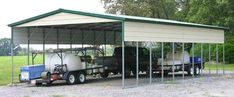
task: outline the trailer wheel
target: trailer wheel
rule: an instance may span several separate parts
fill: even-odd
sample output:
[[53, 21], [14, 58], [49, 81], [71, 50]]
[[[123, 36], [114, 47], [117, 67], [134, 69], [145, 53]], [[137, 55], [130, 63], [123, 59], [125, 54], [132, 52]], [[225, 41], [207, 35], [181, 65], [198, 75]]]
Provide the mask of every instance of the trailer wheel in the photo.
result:
[[104, 72], [100, 74], [102, 78], [107, 78], [109, 74], [109, 72], [105, 71]]
[[67, 84], [71, 85], [76, 83], [76, 77], [74, 73], [69, 73], [67, 77], [66, 82]]
[[84, 72], [80, 72], [79, 74], [78, 72], [77, 78], [77, 82], [80, 83], [80, 84], [85, 82], [86, 80], [86, 76]]
[[193, 70], [192, 66], [190, 66], [187, 70], [189, 76], [190, 74], [190, 76], [194, 74], [194, 68]]
[[19, 74], [19, 82], [21, 83], [22, 82], [21, 78], [21, 74]]
[[200, 73], [200, 69], [198, 65], [196, 65], [194, 71], [195, 69], [194, 73], [195, 71], [195, 75], [199, 75]]

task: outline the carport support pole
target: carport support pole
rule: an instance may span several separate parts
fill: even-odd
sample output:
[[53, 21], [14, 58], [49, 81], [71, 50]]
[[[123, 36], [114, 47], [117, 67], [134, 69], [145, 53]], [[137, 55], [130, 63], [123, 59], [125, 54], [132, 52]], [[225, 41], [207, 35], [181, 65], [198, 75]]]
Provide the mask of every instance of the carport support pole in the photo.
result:
[[211, 62], [211, 44], [209, 44], [209, 60], [208, 64], [209, 70], [209, 76], [211, 73], [211, 66], [210, 68]]
[[124, 66], [125, 68], [124, 59], [124, 41], [122, 39], [122, 87], [124, 90], [125, 86], [125, 71], [123, 70], [125, 70]]
[[[72, 29], [70, 29], [69, 37], [70, 41], [70, 49], [72, 49]], [[71, 52], [72, 52], [72, 51], [71, 50]]]
[[194, 43], [192, 43], [192, 65], [193, 71], [192, 76], [194, 79], [194, 72], [195, 74], [194, 69]]
[[152, 43], [150, 41], [151, 46], [150, 44], [150, 70], [149, 72], [150, 76], [149, 74], [150, 78], [150, 84], [152, 84]]
[[201, 76], [203, 76], [203, 59], [204, 61], [203, 54], [203, 43], [201, 43]]
[[184, 43], [182, 43], [182, 53], [183, 57], [182, 62], [182, 73], [183, 71], [182, 76], [183, 80], [184, 78]]
[[[84, 47], [84, 32], [85, 31], [81, 30], [82, 38], [82, 50]], [[104, 55], [103, 54], [103, 56], [104, 56]]]
[[219, 60], [218, 51], [218, 44], [216, 44], [216, 73], [218, 76], [218, 58]]
[[[45, 51], [45, 28], [43, 28], [43, 51]], [[43, 63], [45, 66], [45, 53], [43, 53]]]
[[14, 62], [13, 57], [14, 56], [13, 49], [13, 28], [11, 28], [11, 85], [13, 85], [14, 79], [13, 81], [14, 71], [14, 65], [13, 60]]
[[136, 42], [136, 85], [138, 88], [139, 82], [139, 54], [138, 49], [139, 51], [138, 42]]
[[31, 64], [29, 63], [30, 59], [29, 61], [30, 52], [29, 50], [30, 48], [29, 43], [30, 45], [30, 28], [27, 28], [27, 40], [28, 38], [27, 47], [27, 65]]
[[106, 47], [107, 49], [106, 44], [106, 31], [104, 31], [104, 48], [105, 52], [104, 54], [106, 57]]
[[175, 61], [174, 63], [175, 59], [175, 43], [174, 42], [172, 43], [173, 47], [172, 53], [173, 55], [173, 64], [172, 68], [173, 76], [173, 83], [175, 79]]
[[57, 27], [56, 36], [57, 48], [58, 50], [59, 48], [59, 38], [58, 40], [59, 36], [59, 29]]
[[165, 43], [161, 42], [161, 59], [162, 57], [161, 62], [161, 82], [164, 82], [164, 44]]
[[225, 44], [223, 44], [223, 76], [225, 73], [225, 65], [224, 67], [225, 63]]

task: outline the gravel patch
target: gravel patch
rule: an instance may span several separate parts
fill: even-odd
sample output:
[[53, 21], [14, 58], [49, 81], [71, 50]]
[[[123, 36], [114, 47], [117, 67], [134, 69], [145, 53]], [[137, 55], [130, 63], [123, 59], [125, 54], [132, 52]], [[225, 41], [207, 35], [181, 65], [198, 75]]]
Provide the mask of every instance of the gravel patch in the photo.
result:
[[149, 78], [145, 77], [140, 77], [140, 84], [137, 88], [135, 85], [135, 78], [126, 79], [126, 83], [127, 85], [125, 89], [122, 89], [121, 84], [121, 77], [117, 76], [114, 76], [108, 79], [92, 79], [88, 80], [85, 84], [70, 85], [66, 85], [62, 82], [55, 83], [55, 84], [49, 87], [47, 86], [42, 86], [38, 87], [31, 85], [25, 84], [18, 84], [15, 86], [0, 86], [0, 96], [9, 97], [234, 97], [234, 74], [228, 74], [226, 75], [205, 75], [202, 77], [197, 77], [193, 78], [187, 75], [183, 81], [181, 76], [176, 76], [175, 81], [171, 80], [171, 76], [165, 77], [164, 83], [160, 82], [161, 78], [159, 77], [153, 77], [153, 82], [150, 86], [148, 83]]

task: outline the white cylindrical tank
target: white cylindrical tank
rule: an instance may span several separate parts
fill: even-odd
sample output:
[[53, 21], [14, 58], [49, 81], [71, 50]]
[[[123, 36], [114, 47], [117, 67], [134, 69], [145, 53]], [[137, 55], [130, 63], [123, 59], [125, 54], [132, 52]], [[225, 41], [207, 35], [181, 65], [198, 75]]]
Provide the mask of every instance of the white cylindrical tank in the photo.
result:
[[[173, 56], [172, 52], [168, 52], [166, 55], [166, 58], [164, 60], [164, 65], [173, 65], [173, 63], [176, 64], [184, 64], [182, 63], [186, 64], [190, 63], [190, 57], [188, 52], [186, 51], [185, 50], [183, 55], [182, 51], [177, 51], [176, 53], [175, 51], [174, 58], [174, 63], [173, 60]], [[160, 59], [162, 58], [158, 59], [158, 64], [161, 64], [162, 62], [161, 63], [162, 59]]]
[[[82, 69], [85, 69], [85, 64], [82, 64], [81, 61], [80, 57], [75, 55], [75, 54], [70, 53], [66, 52], [64, 53], [62, 53], [63, 64], [66, 64], [67, 66], [68, 71], [74, 71]], [[55, 67], [56, 64], [61, 64], [61, 58], [55, 53], [51, 53], [53, 54], [48, 54], [46, 59], [45, 62], [45, 69], [46, 71], [50, 71], [52, 74]], [[65, 68], [64, 69], [65, 71]]]

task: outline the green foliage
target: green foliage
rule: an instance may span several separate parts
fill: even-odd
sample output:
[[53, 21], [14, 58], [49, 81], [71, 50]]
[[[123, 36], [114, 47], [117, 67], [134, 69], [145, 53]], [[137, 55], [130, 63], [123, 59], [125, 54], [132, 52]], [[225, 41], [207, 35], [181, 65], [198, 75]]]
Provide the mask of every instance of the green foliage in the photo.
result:
[[[107, 13], [122, 14], [140, 16], [155, 18], [173, 19], [181, 21], [197, 23], [213, 25], [221, 26], [225, 26], [230, 28], [230, 30], [225, 31], [225, 52], [226, 62], [229, 63], [234, 63], [234, 8], [234, 0], [101, 0], [104, 4], [104, 9], [105, 7]], [[206, 61], [208, 58], [208, 45], [204, 45], [205, 54], [204, 54]], [[200, 46], [196, 44], [195, 49], [195, 54], [199, 54], [200, 50]], [[216, 59], [215, 54], [216, 53], [214, 49], [211, 49], [212, 57], [212, 59]], [[186, 50], [190, 52], [192, 45], [190, 44], [186, 44]], [[222, 56], [222, 48], [219, 47], [219, 56]], [[160, 47], [154, 50], [157, 52], [160, 53]], [[177, 48], [181, 48], [181, 44], [177, 44]], [[169, 46], [170, 48], [170, 44], [165, 44], [165, 47]], [[165, 53], [167, 52], [166, 50]]]
[[[11, 53], [11, 44], [10, 40], [12, 39], [7, 38], [4, 38], [0, 39], [0, 56], [4, 56], [12, 54]], [[19, 45], [13, 45], [14, 51], [15, 56], [17, 54], [18, 54], [19, 49], [20, 49]]]
[[107, 13], [120, 14], [130, 15], [139, 16], [148, 17], [157, 18], [174, 19], [175, 14], [174, 14], [176, 10], [175, 8], [176, 6], [176, 2], [172, 0], [101, 0], [104, 4], [104, 8], [105, 8]]

